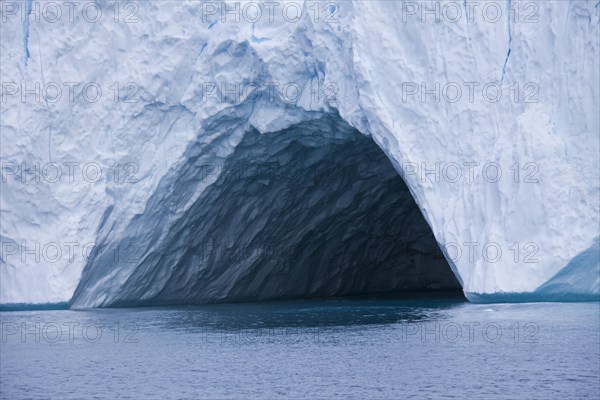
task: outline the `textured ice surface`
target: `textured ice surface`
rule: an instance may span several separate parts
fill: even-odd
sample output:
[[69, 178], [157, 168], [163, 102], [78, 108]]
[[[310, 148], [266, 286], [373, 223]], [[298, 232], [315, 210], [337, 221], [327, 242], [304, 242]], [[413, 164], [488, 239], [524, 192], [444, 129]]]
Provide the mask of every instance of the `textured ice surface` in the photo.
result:
[[[370, 187], [359, 169], [338, 179], [357, 178], [357, 188], [346, 186], [333, 207], [318, 208], [318, 188], [305, 189], [290, 199], [295, 207], [294, 219], [267, 205], [286, 190], [240, 180], [238, 186], [217, 172], [203, 174], [204, 165], [223, 166], [238, 159], [289, 164], [277, 158], [278, 148], [298, 165], [306, 151], [308, 166], [327, 162], [335, 142], [346, 149], [350, 158], [363, 163], [359, 149], [371, 147], [348, 128], [352, 127], [376, 144], [403, 179], [468, 297], [477, 300], [493, 294], [518, 299], [517, 294], [537, 293], [541, 299], [598, 296], [599, 128], [599, 9], [594, 2], [539, 1], [534, 23], [518, 21], [505, 9], [496, 23], [479, 17], [454, 23], [409, 18], [401, 2], [342, 2], [334, 9], [336, 22], [315, 19], [311, 2], [301, 3], [302, 19], [291, 23], [280, 16], [258, 19], [257, 23], [205, 20], [201, 2], [140, 2], [136, 23], [114, 22], [109, 4], [99, 3], [108, 18], [89, 24], [77, 12], [73, 23], [63, 17], [58, 23], [9, 17], [2, 24], [1, 82], [37, 83], [98, 82], [104, 94], [96, 104], [85, 100], [81, 84], [70, 102], [66, 87], [61, 101], [53, 102], [13, 94], [2, 101], [2, 163], [98, 163], [106, 174], [97, 182], [19, 182], [11, 175], [1, 182], [2, 248], [0, 303], [37, 303], [69, 301], [80, 307], [107, 305], [128, 301], [193, 299], [262, 298], [285, 295], [386, 289], [386, 285], [436, 285], [424, 260], [422, 277], [399, 264], [396, 277], [386, 271], [385, 282], [371, 280], [361, 288], [362, 272], [340, 263], [331, 270], [305, 262], [317, 251], [315, 242], [297, 242], [308, 250], [282, 264], [297, 269], [277, 271], [260, 253], [224, 271], [225, 263], [206, 263], [194, 253], [195, 245], [212, 246], [203, 238], [218, 237], [219, 247], [239, 240], [256, 250], [255, 238], [265, 246], [277, 233], [290, 240], [294, 231], [319, 230], [322, 240], [344, 243], [334, 254], [363, 263], [372, 261], [355, 245], [369, 239], [348, 221], [335, 221], [340, 226], [327, 226], [325, 211], [370, 222], [368, 213], [410, 226], [402, 199], [384, 199], [387, 188]], [[53, 243], [97, 244], [90, 258], [63, 256], [51, 263], [9, 254], [7, 242], [31, 247]], [[300, 99], [294, 102], [263, 85], [250, 96], [206, 96], [207, 82], [248, 84], [258, 82], [295, 83], [304, 88]], [[475, 162], [474, 180], [434, 179], [406, 167]], [[463, 98], [456, 102], [406, 95], [406, 82], [425, 83], [428, 89], [454, 81], [463, 88]], [[480, 89], [470, 102], [467, 83], [501, 82], [506, 91], [499, 102], [483, 101]], [[136, 183], [114, 182], [110, 166], [136, 164]], [[486, 162], [501, 165], [504, 178], [492, 183], [482, 178]], [[503, 250], [503, 256], [494, 263], [480, 251], [489, 242]], [[302, 127], [311, 133], [297, 145], [283, 136]], [[317, 121], [330, 121], [344, 128], [321, 131], [309, 129]], [[136, 103], [128, 103], [127, 82], [134, 82]], [[363, 197], [374, 211], [359, 207], [343, 211]], [[120, 83], [119, 101], [115, 103], [110, 85]], [[108, 249], [117, 249], [117, 263], [108, 260]], [[469, 258], [469, 243], [478, 243], [477, 251]], [[201, 201], [208, 198], [218, 202], [204, 208]], [[126, 262], [129, 250], [136, 252], [134, 262]], [[536, 184], [524, 179], [534, 170]], [[519, 178], [513, 180], [513, 166], [518, 164]], [[508, 95], [519, 87], [519, 101]], [[389, 256], [404, 257], [391, 246]], [[316, 267], [310, 280], [302, 272]], [[251, 194], [249, 203], [234, 196]], [[452, 255], [458, 244], [464, 256]], [[535, 82], [535, 95], [525, 84]], [[310, 88], [323, 88], [318, 98]], [[408, 235], [398, 227], [393, 235]]]

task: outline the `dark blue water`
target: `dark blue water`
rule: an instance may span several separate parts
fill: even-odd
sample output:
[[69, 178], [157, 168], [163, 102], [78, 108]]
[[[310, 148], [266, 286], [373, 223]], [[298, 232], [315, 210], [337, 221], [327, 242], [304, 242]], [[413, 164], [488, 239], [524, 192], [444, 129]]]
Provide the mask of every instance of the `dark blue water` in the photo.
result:
[[399, 398], [409, 396], [421, 398], [487, 398], [526, 399], [600, 398], [600, 303], [474, 304], [445, 299], [441, 300], [358, 300], [296, 301], [180, 308], [124, 309], [80, 311], [61, 310], [1, 312], [2, 330], [0, 361], [0, 394], [2, 399], [39, 398], [124, 398], [144, 399], [165, 398], [308, 398]]

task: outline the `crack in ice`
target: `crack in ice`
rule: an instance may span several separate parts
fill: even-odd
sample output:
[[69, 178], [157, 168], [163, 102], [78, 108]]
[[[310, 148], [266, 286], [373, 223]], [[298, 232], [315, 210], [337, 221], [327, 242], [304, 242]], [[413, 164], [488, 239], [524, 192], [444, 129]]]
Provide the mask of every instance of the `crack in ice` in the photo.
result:
[[32, 6], [33, 0], [28, 0], [26, 4], [26, 11], [25, 20], [23, 23], [23, 40], [25, 56], [25, 66], [27, 66], [29, 58], [30, 58], [30, 54], [28, 46], [29, 37], [30, 23], [30, 15], [32, 11]]
[[504, 63], [502, 70], [502, 74], [501, 83], [502, 85], [505, 78], [507, 64], [511, 54], [512, 34], [511, 26], [510, 9], [512, 0], [507, 0], [507, 17], [508, 37], [509, 35], [508, 44], [508, 48]]

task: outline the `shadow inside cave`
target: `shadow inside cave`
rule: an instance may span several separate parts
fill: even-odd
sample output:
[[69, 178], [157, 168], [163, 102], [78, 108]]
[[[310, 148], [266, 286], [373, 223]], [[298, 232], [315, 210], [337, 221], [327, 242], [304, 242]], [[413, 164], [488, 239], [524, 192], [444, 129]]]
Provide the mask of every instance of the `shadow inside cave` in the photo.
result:
[[[264, 300], [429, 292], [460, 292], [461, 288], [407, 187], [384, 153], [372, 140], [347, 124], [338, 116], [329, 116], [299, 124], [278, 132], [262, 134], [255, 130], [248, 131], [232, 153], [222, 164], [207, 161], [188, 149], [187, 161], [173, 174], [170, 192], [157, 190], [144, 214], [134, 220], [129, 231], [142, 232], [154, 229], [166, 230], [161, 239], [152, 244], [113, 297], [103, 306], [144, 306], [256, 301]], [[168, 226], [157, 227], [152, 215], [165, 215], [165, 204], [169, 205]], [[205, 187], [190, 205], [184, 206], [203, 183]]]

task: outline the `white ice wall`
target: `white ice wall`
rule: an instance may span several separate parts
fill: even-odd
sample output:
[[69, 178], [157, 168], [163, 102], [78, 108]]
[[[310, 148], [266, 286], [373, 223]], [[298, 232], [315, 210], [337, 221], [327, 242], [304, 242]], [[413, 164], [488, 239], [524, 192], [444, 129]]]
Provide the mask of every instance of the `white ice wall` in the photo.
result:
[[[593, 244], [598, 235], [599, 157], [599, 6], [593, 1], [521, 3], [501, 1], [485, 9], [456, 2], [461, 15], [439, 2], [441, 21], [436, 23], [421, 2], [340, 2], [335, 6], [311, 1], [283, 3], [259, 17], [240, 13], [240, 22], [234, 22], [235, 12], [224, 19], [212, 14], [214, 2], [143, 2], [115, 13], [113, 3], [82, 3], [72, 11], [62, 5], [60, 17], [41, 3], [32, 2], [33, 13], [27, 16], [27, 2], [16, 2], [17, 10], [2, 3], [1, 78], [3, 85], [0, 156], [2, 161], [0, 303], [40, 303], [70, 300], [87, 260], [81, 253], [101, 237], [116, 242], [135, 233], [125, 231], [131, 219], [142, 212], [163, 177], [180, 163], [190, 143], [206, 145], [206, 158], [218, 162], [229, 156], [251, 125], [262, 132], [273, 132], [327, 112], [338, 112], [346, 122], [373, 138], [402, 174], [467, 293], [533, 292]], [[248, 85], [254, 81], [303, 86], [302, 99], [285, 101], [277, 89], [272, 100], [267, 89], [257, 101], [206, 95], [207, 83]], [[588, 277], [589, 287], [561, 286], [566, 292], [598, 292], [598, 257], [591, 257], [579, 271]], [[22, 164], [27, 168], [46, 167], [50, 179], [57, 163], [63, 176], [56, 182], [26, 174], [28, 183], [17, 180]], [[107, 295], [106, 286], [120, 285], [127, 275], [113, 270], [91, 286], [99, 298]], [[52, 95], [56, 83], [63, 88], [62, 97], [55, 102], [22, 93], [38, 84]], [[501, 81], [502, 99], [493, 103], [494, 85], [484, 98], [482, 87]], [[95, 91], [81, 92], [89, 82], [101, 86], [103, 96], [94, 104]], [[439, 83], [439, 94], [409, 95], [409, 89], [432, 89]], [[493, 183], [494, 169], [484, 170], [491, 162], [501, 166], [502, 178]], [[482, 254], [485, 245], [500, 249], [503, 255], [494, 263], [495, 253]], [[462, 179], [455, 181], [450, 162], [461, 166]], [[137, 169], [133, 182], [125, 182], [124, 170]], [[68, 82], [81, 82], [70, 100]], [[310, 89], [316, 86], [328, 90], [316, 99]], [[421, 174], [423, 167], [430, 170], [439, 167], [442, 175]], [[455, 100], [450, 89], [461, 86], [463, 95]], [[99, 166], [104, 175], [96, 183], [94, 172]], [[97, 4], [101, 7], [103, 15], [94, 23]], [[475, 85], [474, 98], [469, 98], [468, 85]], [[303, 15], [295, 22], [296, 3]], [[121, 96], [115, 101], [115, 82]], [[122, 173], [115, 180], [114, 165]], [[75, 172], [69, 180], [69, 162]], [[53, 256], [57, 245], [63, 254]]]

